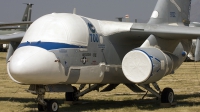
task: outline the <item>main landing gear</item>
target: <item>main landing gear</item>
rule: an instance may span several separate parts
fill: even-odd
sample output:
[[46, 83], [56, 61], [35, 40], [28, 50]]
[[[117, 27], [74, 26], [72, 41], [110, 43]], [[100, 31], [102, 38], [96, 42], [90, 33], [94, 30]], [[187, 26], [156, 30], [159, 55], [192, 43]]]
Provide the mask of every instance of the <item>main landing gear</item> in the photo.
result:
[[73, 87], [73, 90], [75, 91], [71, 92], [67, 92], [65, 93], [65, 97], [66, 101], [78, 101], [78, 99], [79, 97], [84, 95], [92, 91], [97, 90], [98, 91], [100, 87], [105, 86], [101, 84], [96, 84], [90, 85], [89, 83], [89, 87], [85, 89], [84, 89], [86, 85], [87, 84], [81, 84], [78, 90], [77, 89], [76, 87]]
[[161, 103], [168, 103], [172, 104], [174, 100], [174, 93], [172, 89], [170, 88], [164, 88], [164, 89], [161, 94]]
[[161, 91], [158, 85], [156, 84], [158, 83], [152, 83], [152, 84], [154, 87], [158, 92], [157, 92], [148, 85], [150, 84], [140, 85], [141, 86], [153, 94], [157, 97], [161, 99], [161, 103], [168, 103], [172, 104], [174, 101], [174, 93], [172, 89], [170, 88], [164, 88], [163, 91]]
[[[59, 106], [58, 102], [54, 99], [49, 100], [45, 99], [44, 100], [45, 92], [65, 92], [65, 100], [73, 102], [74, 101], [78, 101], [79, 97], [84, 95], [90, 92], [95, 90], [99, 91], [99, 88], [105, 85], [103, 84], [88, 84], [90, 85], [86, 88], [85, 89], [86, 84], [81, 84], [77, 91], [77, 88], [70, 85], [51, 85], [47, 86], [41, 85], [30, 85], [28, 92], [30, 92], [33, 94], [37, 95], [37, 99], [36, 99], [38, 103], [38, 111], [42, 111], [55, 112], [59, 111]], [[157, 97], [161, 99], [161, 103], [168, 103], [172, 104], [174, 100], [174, 93], [172, 89], [170, 88], [165, 88], [162, 92], [157, 84], [158, 83], [152, 83], [152, 84], [156, 90], [156, 91], [149, 86], [149, 84], [139, 85], [140, 86], [144, 88], [153, 94]], [[113, 86], [112, 89], [115, 88], [115, 86]], [[54, 90], [54, 91], [51, 90], [55, 89]], [[54, 88], [49, 88], [52, 87]]]
[[77, 95], [79, 93], [76, 87], [73, 87], [73, 90], [75, 91], [71, 92], [65, 92], [65, 100], [68, 101], [78, 101], [79, 96], [78, 98]]

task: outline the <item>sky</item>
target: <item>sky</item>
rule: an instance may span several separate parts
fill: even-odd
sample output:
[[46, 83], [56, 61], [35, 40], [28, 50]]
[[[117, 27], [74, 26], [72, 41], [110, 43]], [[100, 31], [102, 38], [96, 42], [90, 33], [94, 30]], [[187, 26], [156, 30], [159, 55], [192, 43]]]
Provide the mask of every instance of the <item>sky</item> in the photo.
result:
[[[0, 22], [12, 22], [21, 21], [26, 5], [22, 3], [32, 3], [34, 4], [32, 10], [32, 20], [35, 20], [43, 15], [55, 12], [58, 13], [72, 13], [74, 8], [76, 8], [76, 13], [79, 15], [101, 20], [106, 20], [117, 21], [116, 17], [123, 17], [127, 14], [129, 15], [130, 19], [130, 21], [134, 21], [136, 19], [140, 22], [147, 22], [149, 19], [156, 4], [157, 0], [0, 0]], [[200, 1], [198, 0], [193, 0], [192, 2], [196, 1]]]
[[143, 22], [148, 21], [151, 15], [157, 1], [158, 0], [0, 0], [0, 13], [1, 17], [0, 18], [0, 22], [2, 22], [21, 21], [24, 11], [26, 7], [27, 6], [22, 3], [32, 3], [34, 4], [32, 10], [32, 20], [34, 20], [46, 14], [53, 13], [53, 12], [60, 13], [72, 13], [74, 8], [76, 8], [76, 11], [78, 15], [80, 15], [96, 19], [105, 20], [112, 20], [117, 21], [116, 17], [124, 17], [128, 13], [130, 17], [130, 21], [135, 21], [133, 20], [138, 19], [138, 22]]

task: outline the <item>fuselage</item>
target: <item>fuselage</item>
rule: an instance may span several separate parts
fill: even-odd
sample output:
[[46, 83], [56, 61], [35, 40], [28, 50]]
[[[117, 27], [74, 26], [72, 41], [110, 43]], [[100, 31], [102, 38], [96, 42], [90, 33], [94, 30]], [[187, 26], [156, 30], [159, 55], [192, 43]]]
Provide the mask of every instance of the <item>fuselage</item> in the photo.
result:
[[[125, 56], [127, 52], [141, 45], [145, 39], [138, 40], [136, 41], [132, 38], [127, 38], [122, 35], [116, 36], [119, 29], [115, 28], [113, 34], [108, 33], [110, 28], [106, 29], [103, 25], [108, 23], [111, 25], [116, 25], [127, 28], [123, 32], [128, 32], [133, 23], [108, 22], [96, 20], [80, 16], [74, 14], [60, 13], [53, 13], [44, 16], [38, 19], [30, 26], [25, 35], [19, 46], [16, 50], [13, 55], [9, 60], [7, 66], [8, 73], [12, 80], [18, 83], [23, 84], [73, 84], [77, 83], [79, 84], [100, 83], [104, 84], [109, 83], [131, 83], [123, 74], [121, 65], [123, 57]], [[183, 51], [188, 51], [190, 46], [185, 47], [182, 43], [176, 48], [183, 50], [179, 52], [176, 51], [172, 52], [179, 59], [176, 66], [179, 67], [183, 60], [179, 54]]]
[[[21, 43], [9, 61], [8, 66], [8, 71], [12, 79], [19, 83], [30, 84], [39, 84], [72, 83], [105, 83], [113, 76], [113, 83], [120, 83], [123, 79], [126, 83], [127, 79], [122, 75], [121, 67], [118, 66], [116, 71], [114, 67], [107, 71], [109, 74], [109, 75], [104, 71], [101, 70], [105, 64], [116, 65], [121, 65], [121, 60], [118, 55], [108, 38], [101, 36], [100, 32], [100, 28], [97, 20], [93, 20], [92, 19], [93, 23], [87, 18], [72, 14], [54, 14], [54, 13], [42, 17], [35, 21], [30, 27], [27, 31]], [[113, 71], [111, 75], [109, 71]]]

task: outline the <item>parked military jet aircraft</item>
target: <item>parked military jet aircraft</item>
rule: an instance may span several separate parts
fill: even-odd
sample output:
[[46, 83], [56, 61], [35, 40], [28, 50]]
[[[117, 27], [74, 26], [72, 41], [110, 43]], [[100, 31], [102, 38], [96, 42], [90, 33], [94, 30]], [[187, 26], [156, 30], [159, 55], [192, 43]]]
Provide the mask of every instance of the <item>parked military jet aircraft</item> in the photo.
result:
[[[31, 24], [21, 42], [18, 46], [12, 46], [16, 50], [12, 56], [8, 61], [7, 66], [7, 70], [10, 77], [15, 83], [30, 85], [28, 91], [37, 95], [38, 106], [38, 110], [42, 111], [46, 110], [51, 111], [58, 111], [59, 107], [56, 100], [48, 100], [44, 98], [46, 92], [65, 92], [66, 101], [76, 101], [81, 96], [108, 84], [102, 91], [110, 91], [122, 83], [137, 93], [143, 91], [138, 87], [142, 87], [161, 99], [161, 102], [172, 103], [174, 99], [174, 91], [170, 88], [165, 88], [161, 91], [156, 82], [163, 78], [165, 76], [173, 73], [182, 64], [191, 48], [192, 39], [198, 39], [200, 28], [195, 28], [189, 27], [189, 15], [191, 3], [191, 0], [158, 0], [157, 4], [148, 23], [115, 22], [92, 19], [74, 14], [62, 13], [54, 13], [42, 16]], [[80, 84], [79, 88], [74, 87], [70, 84]], [[88, 88], [84, 89], [86, 84], [91, 84]], [[150, 83], [155, 88], [150, 87]]]
[[[29, 20], [31, 20], [31, 16], [32, 6], [34, 4], [27, 3], [27, 6], [25, 10], [24, 14], [22, 18], [22, 22], [3, 23], [0, 23], [0, 45], [3, 47], [2, 43], [5, 44], [4, 46], [6, 45], [7, 46], [6, 44], [9, 44], [10, 43], [9, 47], [10, 49], [7, 55], [7, 60], [8, 60], [14, 51], [14, 48], [12, 52], [11, 51], [13, 45], [19, 45], [19, 43], [24, 35], [29, 25], [29, 24], [33, 23]], [[6, 49], [8, 48], [2, 48], [2, 50]]]
[[[191, 50], [188, 55], [188, 59], [187, 57], [185, 61], [194, 61], [195, 59], [195, 55], [196, 45], [197, 43], [196, 39], [192, 39], [192, 45]], [[189, 26], [192, 27], [200, 27], [200, 23], [198, 22], [191, 22]], [[196, 53], [196, 55], [197, 55], [197, 54]]]

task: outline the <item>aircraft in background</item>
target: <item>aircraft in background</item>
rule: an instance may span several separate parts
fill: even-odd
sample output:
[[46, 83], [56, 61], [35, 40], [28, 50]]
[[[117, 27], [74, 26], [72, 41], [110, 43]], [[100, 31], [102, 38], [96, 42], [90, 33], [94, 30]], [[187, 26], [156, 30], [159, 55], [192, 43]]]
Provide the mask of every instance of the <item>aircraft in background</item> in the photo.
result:
[[[34, 4], [26, 3], [25, 3], [27, 6], [24, 12], [24, 14], [22, 18], [22, 22], [16, 22], [4, 23], [0, 23], [0, 50], [3, 50], [4, 51], [8, 49], [7, 48], [14, 46], [15, 43], [17, 47], [18, 46], [24, 35], [26, 30], [27, 30], [29, 26], [32, 22], [31, 23], [31, 19], [32, 5]], [[8, 60], [14, 51], [15, 50], [14, 48], [13, 52], [8, 52], [7, 59]], [[10, 51], [12, 50], [7, 50], [9, 51]], [[12, 42], [12, 46], [11, 44]], [[9, 44], [11, 45], [8, 45]]]
[[[187, 62], [194, 61], [196, 56], [194, 55], [199, 55], [197, 54], [199, 53], [195, 54], [195, 50], [199, 50], [197, 49], [196, 48], [197, 43], [196, 39], [192, 39], [192, 45], [191, 50], [188, 55], [188, 56], [185, 61]], [[191, 22], [189, 26], [192, 27], [200, 27], [200, 23], [198, 22]]]
[[[64, 13], [54, 13], [42, 16], [31, 24], [19, 45], [14, 46], [15, 52], [9, 59], [7, 63], [7, 70], [11, 79], [17, 83], [21, 84], [30, 85], [28, 91], [36, 95], [37, 95], [38, 109], [40, 111], [58, 111], [59, 107], [58, 103], [55, 99], [48, 100], [44, 98], [46, 92], [65, 92], [65, 101], [77, 101], [78, 98], [94, 90], [98, 90], [101, 86], [105, 88], [100, 92], [109, 91], [116, 88], [119, 84], [123, 84], [135, 92], [144, 92], [140, 87], [141, 87], [149, 91], [157, 97], [160, 98], [162, 103], [172, 103], [174, 100], [174, 91], [170, 88], [164, 88], [161, 92], [161, 90], [156, 82], [163, 78], [165, 75], [173, 74], [176, 69], [178, 69], [185, 59], [191, 48], [192, 39], [196, 39], [199, 43], [200, 28], [196, 27], [189, 27], [190, 22], [189, 17], [191, 4], [191, 0], [158, 0], [156, 6], [148, 23], [141, 23], [119, 22], [98, 20], [74, 14]], [[78, 89], [71, 84], [81, 84]], [[86, 84], [91, 85], [86, 89]], [[7, 41], [13, 41], [9, 37]], [[197, 48], [199, 48], [200, 44], [197, 44]], [[196, 50], [197, 55], [200, 51]], [[18, 40], [22, 38], [14, 38]]]

